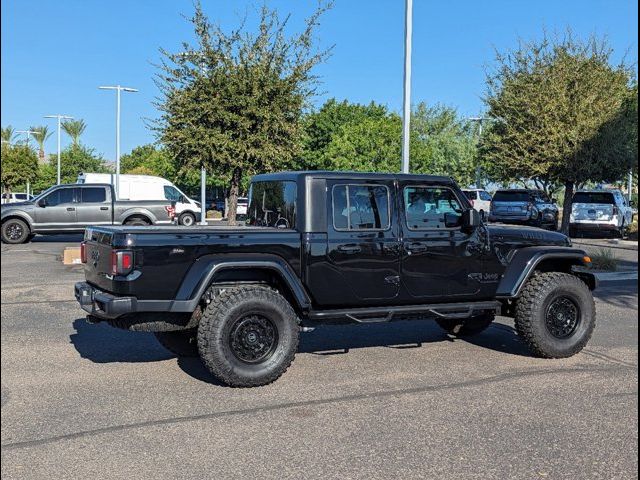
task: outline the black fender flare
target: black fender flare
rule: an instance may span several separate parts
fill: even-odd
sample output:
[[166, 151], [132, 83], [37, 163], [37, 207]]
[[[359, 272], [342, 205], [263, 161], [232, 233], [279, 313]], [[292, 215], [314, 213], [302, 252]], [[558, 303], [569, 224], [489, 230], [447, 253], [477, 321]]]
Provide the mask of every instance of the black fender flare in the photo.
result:
[[[547, 260], [554, 260], [565, 265], [585, 267], [589, 265], [585, 260], [587, 254], [584, 250], [568, 247], [536, 246], [538, 247], [528, 247], [520, 249], [514, 254], [501, 279], [496, 292], [496, 298], [505, 300], [514, 298], [518, 296], [523, 286], [541, 263]], [[597, 279], [593, 273], [586, 271], [571, 272], [582, 279], [593, 291], [597, 286]]]
[[213, 254], [200, 257], [186, 274], [175, 298], [173, 311], [194, 311], [202, 297], [219, 272], [232, 269], [246, 269], [267, 270], [276, 273], [289, 289], [296, 303], [295, 307], [301, 311], [306, 312], [311, 308], [311, 300], [297, 275], [290, 265], [281, 258], [274, 255], [261, 255], [246, 257], [221, 258], [221, 256]]

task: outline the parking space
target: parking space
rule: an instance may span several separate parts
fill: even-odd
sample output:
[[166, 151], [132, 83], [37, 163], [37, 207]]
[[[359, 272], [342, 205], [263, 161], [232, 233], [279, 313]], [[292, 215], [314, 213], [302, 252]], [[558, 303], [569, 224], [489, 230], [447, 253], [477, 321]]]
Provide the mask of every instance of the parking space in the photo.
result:
[[[638, 352], [637, 285], [635, 281], [605, 282], [597, 294], [598, 326], [589, 347], [578, 356], [564, 360], [533, 359], [515, 335], [512, 323], [505, 317], [471, 341], [452, 340], [431, 322], [403, 322], [362, 326], [324, 327], [303, 334], [299, 353], [289, 371], [276, 383], [257, 389], [231, 389], [216, 383], [197, 359], [177, 359], [161, 347], [151, 334], [122, 332], [105, 325], [89, 325], [72, 297], [73, 283], [83, 278], [80, 266], [63, 266], [60, 258], [64, 246], [78, 245], [79, 236], [41, 238], [29, 245], [2, 246], [2, 478], [231, 478], [484, 478], [629, 478], [637, 474], [637, 358]], [[637, 249], [629, 259], [637, 265]]]

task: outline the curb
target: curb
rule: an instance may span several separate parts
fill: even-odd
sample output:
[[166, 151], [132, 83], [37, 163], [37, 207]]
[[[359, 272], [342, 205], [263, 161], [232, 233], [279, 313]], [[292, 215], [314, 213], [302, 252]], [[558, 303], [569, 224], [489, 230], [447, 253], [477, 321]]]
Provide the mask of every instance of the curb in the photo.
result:
[[598, 280], [598, 281], [603, 282], [623, 281], [632, 280], [638, 280], [638, 270], [634, 271], [608, 272], [594, 272], [594, 274]]

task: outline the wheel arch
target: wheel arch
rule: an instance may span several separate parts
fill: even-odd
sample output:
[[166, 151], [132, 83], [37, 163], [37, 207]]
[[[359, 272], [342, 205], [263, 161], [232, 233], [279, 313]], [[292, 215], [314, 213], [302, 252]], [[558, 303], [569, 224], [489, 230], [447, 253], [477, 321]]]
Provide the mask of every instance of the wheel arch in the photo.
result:
[[17, 212], [11, 212], [2, 217], [0, 224], [4, 224], [6, 222], [10, 220], [17, 219], [25, 222], [29, 228], [32, 233], [33, 231], [33, 226], [31, 218], [27, 215], [22, 214]]
[[153, 214], [153, 213], [147, 210], [135, 208], [126, 210], [119, 215], [119, 223], [124, 224], [129, 220], [133, 218], [142, 218], [146, 220], [151, 224], [155, 224], [157, 222], [157, 218]]
[[311, 309], [311, 302], [307, 293], [294, 270], [283, 259], [266, 255], [252, 258], [237, 258], [221, 260], [219, 255], [209, 259], [203, 258], [194, 264], [185, 277], [176, 295], [176, 300], [191, 302], [194, 309], [210, 287], [218, 284], [225, 285], [237, 283], [243, 284], [250, 283], [263, 283], [276, 289], [287, 299], [299, 315]]
[[505, 271], [497, 289], [496, 297], [503, 300], [513, 299], [519, 295], [520, 291], [529, 278], [536, 272], [560, 272], [572, 274], [584, 281], [592, 291], [597, 287], [597, 279], [593, 273], [586, 271], [577, 271], [573, 268], [589, 266], [585, 259], [587, 255], [585, 251], [569, 247], [528, 247], [520, 250], [516, 253]]

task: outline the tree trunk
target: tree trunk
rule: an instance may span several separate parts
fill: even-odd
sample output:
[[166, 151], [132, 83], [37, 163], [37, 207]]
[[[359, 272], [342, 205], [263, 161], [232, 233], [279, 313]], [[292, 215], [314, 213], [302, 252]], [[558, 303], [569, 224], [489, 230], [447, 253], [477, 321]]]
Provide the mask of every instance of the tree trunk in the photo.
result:
[[239, 167], [235, 167], [232, 173], [229, 196], [228, 207], [228, 221], [230, 226], [234, 226], [237, 224], [236, 221], [237, 207], [239, 192], [240, 184], [242, 176], [242, 171]]
[[571, 208], [572, 199], [574, 191], [574, 182], [566, 180], [565, 183], [565, 189], [563, 207], [563, 213], [561, 227], [561, 232], [568, 235], [569, 231], [570, 220]]

